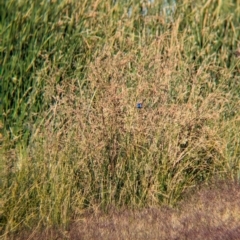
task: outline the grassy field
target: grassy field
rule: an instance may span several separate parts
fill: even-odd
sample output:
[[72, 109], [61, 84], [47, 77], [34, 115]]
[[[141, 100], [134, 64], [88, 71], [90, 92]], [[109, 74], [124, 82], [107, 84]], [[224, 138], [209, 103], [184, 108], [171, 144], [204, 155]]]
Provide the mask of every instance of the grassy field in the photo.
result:
[[[163, 1], [159, 0], [139, 1], [46, 0], [26, 1], [0, 1], [0, 89], [1, 93], [0, 154], [0, 236], [6, 239], [99, 239], [111, 239], [111, 235], [121, 239], [146, 239], [227, 239], [234, 239], [240, 232], [238, 224], [239, 207], [240, 153], [240, 58], [236, 52], [240, 46], [240, 0], [220, 1], [213, 0], [203, 1]], [[209, 209], [214, 206], [217, 210], [209, 216]], [[216, 238], [218, 230], [223, 238]]]

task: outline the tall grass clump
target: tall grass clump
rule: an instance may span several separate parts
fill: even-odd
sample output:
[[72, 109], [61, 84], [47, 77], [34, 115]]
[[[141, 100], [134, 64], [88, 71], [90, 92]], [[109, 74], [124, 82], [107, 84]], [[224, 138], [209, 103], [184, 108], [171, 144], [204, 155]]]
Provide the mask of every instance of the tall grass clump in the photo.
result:
[[[175, 206], [188, 189], [195, 189], [201, 184], [209, 184], [214, 178], [238, 180], [240, 176], [239, 165], [240, 145], [239, 100], [240, 83], [239, 72], [239, 59], [232, 54], [238, 48], [240, 11], [238, 1], [196, 1], [170, 2], [167, 6], [165, 1], [150, 1], [146, 2], [134, 1], [39, 1], [10, 1], [1, 3], [1, 49], [1, 88], [3, 141], [1, 143], [1, 158], [0, 167], [1, 173], [0, 232], [5, 236], [23, 228], [60, 226], [66, 229], [70, 221], [78, 216], [86, 209], [107, 209], [111, 207], [138, 208], [163, 205]], [[136, 103], [141, 103], [143, 108], [137, 108]]]

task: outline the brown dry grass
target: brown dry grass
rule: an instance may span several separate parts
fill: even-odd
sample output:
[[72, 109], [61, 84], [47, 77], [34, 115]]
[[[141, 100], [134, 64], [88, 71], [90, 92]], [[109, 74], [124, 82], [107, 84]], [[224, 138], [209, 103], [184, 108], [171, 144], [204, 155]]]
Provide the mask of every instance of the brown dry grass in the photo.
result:
[[[70, 159], [74, 159], [73, 171], [85, 187], [84, 194], [87, 199], [91, 195], [100, 195], [100, 201], [118, 205], [130, 204], [135, 205], [157, 205], [160, 199], [167, 204], [174, 204], [184, 190], [207, 178], [223, 168], [225, 139], [220, 136], [221, 129], [225, 127], [220, 121], [226, 109], [226, 105], [232, 100], [220, 89], [226, 87], [224, 80], [227, 76], [222, 73], [222, 79], [223, 83], [216, 87], [210, 77], [207, 65], [196, 71], [179, 58], [178, 53], [170, 49], [170, 53], [161, 54], [157, 48], [169, 41], [163, 35], [162, 39], [158, 39], [150, 46], [142, 47], [141, 51], [133, 50], [126, 53], [119, 51], [114, 55], [106, 49], [96, 55], [94, 61], [90, 64], [85, 82], [79, 83], [77, 79], [67, 79], [60, 84], [51, 84], [56, 81], [52, 76], [48, 77], [48, 83], [46, 90], [47, 102], [53, 95], [50, 109], [45, 118], [44, 128], [36, 132], [36, 137], [45, 139], [43, 149], [49, 149], [47, 156], [39, 156], [44, 159], [56, 157], [64, 161], [66, 155]], [[143, 109], [136, 109], [136, 102], [143, 102]], [[200, 90], [206, 86], [208, 90], [203, 95]], [[138, 177], [142, 179], [138, 186], [135, 185]], [[96, 200], [89, 199], [91, 205]], [[39, 146], [34, 145], [34, 149], [39, 149]], [[104, 185], [102, 189], [98, 189], [100, 185]], [[33, 152], [37, 157], [39, 152]], [[139, 188], [142, 193], [138, 194]]]
[[[107, 48], [95, 55], [92, 63], [88, 67], [84, 81], [79, 82], [78, 78], [63, 77], [61, 84], [56, 82], [60, 70], [51, 69], [51, 75], [45, 69], [36, 74], [46, 80], [44, 96], [50, 108], [43, 113], [41, 124], [33, 124], [29, 146], [25, 149], [19, 144], [10, 156], [6, 158], [6, 163], [14, 162], [14, 167], [5, 171], [4, 179], [10, 174], [14, 173], [14, 181], [8, 189], [10, 195], [4, 199], [2, 214], [7, 224], [5, 231], [6, 238], [15, 231], [28, 227], [34, 229], [36, 225], [49, 227], [39, 235], [39, 228], [32, 232], [32, 238], [44, 238], [55, 239], [63, 232], [51, 229], [55, 226], [67, 226], [74, 215], [78, 216], [86, 209], [106, 209], [112, 206], [116, 208], [143, 208], [147, 210], [118, 212], [114, 211], [107, 215], [87, 215], [81, 220], [74, 222], [66, 233], [66, 239], [94, 239], [101, 238], [138, 239], [153, 238], [168, 239], [187, 236], [201, 236], [217, 229], [225, 235], [225, 228], [231, 228], [230, 234], [238, 231], [236, 220], [228, 216], [228, 223], [222, 222], [218, 209], [208, 221], [209, 210], [203, 212], [199, 210], [203, 200], [210, 196], [211, 190], [202, 196], [196, 208], [188, 203], [180, 212], [172, 209], [162, 209], [161, 205], [175, 206], [189, 189], [196, 189], [199, 184], [206, 183], [213, 177], [236, 179], [236, 175], [239, 170], [239, 121], [237, 113], [239, 112], [239, 100], [229, 87], [230, 72], [222, 70], [220, 66], [209, 69], [208, 63], [197, 68], [192, 64], [185, 62], [178, 53], [171, 48], [165, 53], [160, 52], [161, 44], [167, 45], [169, 40], [168, 35], [154, 41], [152, 45], [144, 47], [138, 50], [109, 52]], [[221, 192], [211, 201], [207, 202], [205, 208], [216, 205], [220, 209]], [[143, 100], [143, 109], [137, 109], [135, 104]], [[215, 84], [214, 74], [219, 72], [218, 85]], [[222, 194], [227, 193], [234, 199], [232, 192], [225, 189]], [[227, 209], [230, 213], [233, 209], [225, 203]]]

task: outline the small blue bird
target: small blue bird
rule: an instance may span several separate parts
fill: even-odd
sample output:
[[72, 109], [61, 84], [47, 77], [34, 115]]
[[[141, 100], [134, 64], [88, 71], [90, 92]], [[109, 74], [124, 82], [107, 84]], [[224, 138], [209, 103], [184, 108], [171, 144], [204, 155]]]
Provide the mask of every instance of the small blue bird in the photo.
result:
[[140, 109], [142, 108], [142, 103], [137, 103], [137, 108]]
[[144, 108], [143, 107], [143, 103], [144, 103], [146, 99], [143, 100], [138, 102], [136, 106], [138, 109]]

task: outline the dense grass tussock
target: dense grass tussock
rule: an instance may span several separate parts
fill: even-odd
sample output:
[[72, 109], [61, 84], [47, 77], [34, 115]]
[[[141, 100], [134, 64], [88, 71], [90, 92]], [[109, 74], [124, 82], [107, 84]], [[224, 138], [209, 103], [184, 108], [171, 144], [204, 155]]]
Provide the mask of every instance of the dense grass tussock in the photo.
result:
[[[138, 1], [122, 3], [115, 1], [85, 1], [81, 4], [77, 1], [34, 1], [30, 6], [20, 1], [1, 2], [1, 26], [2, 36], [0, 52], [3, 60], [1, 60], [2, 122], [0, 173], [1, 178], [0, 231], [5, 236], [24, 227], [30, 229], [34, 226], [67, 226], [71, 219], [80, 216], [85, 209], [107, 209], [111, 206], [132, 208], [153, 207], [164, 205], [175, 206], [189, 189], [194, 189], [200, 184], [209, 183], [214, 178], [239, 180], [240, 130], [240, 95], [239, 58], [233, 55], [239, 36], [239, 18], [240, 12], [238, 1], [221, 2], [209, 1], [184, 2], [171, 5], [170, 11], [166, 11], [163, 1], [149, 1], [147, 5]], [[136, 103], [142, 103], [142, 108], [137, 108]]]

